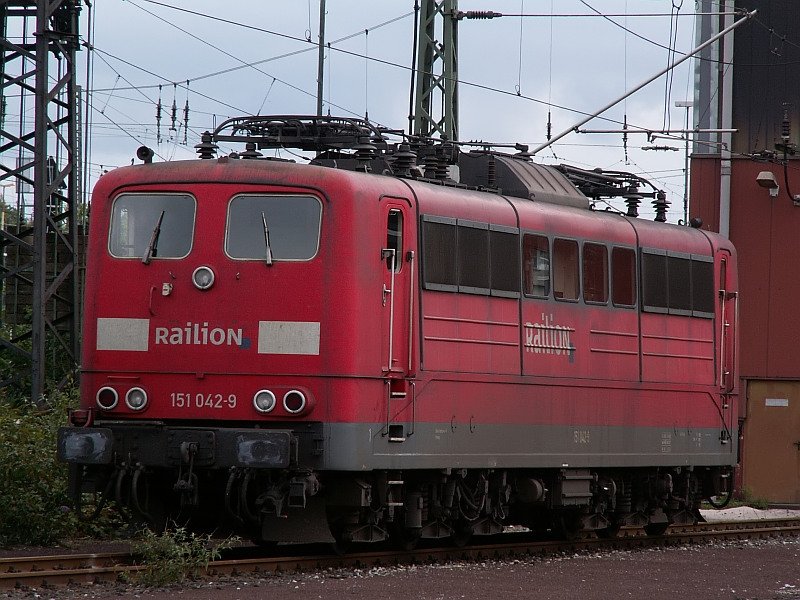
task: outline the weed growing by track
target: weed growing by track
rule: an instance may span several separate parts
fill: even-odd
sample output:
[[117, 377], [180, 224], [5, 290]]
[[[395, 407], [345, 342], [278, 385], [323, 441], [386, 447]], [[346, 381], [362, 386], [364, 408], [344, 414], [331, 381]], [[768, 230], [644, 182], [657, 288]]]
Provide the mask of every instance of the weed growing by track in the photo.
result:
[[139, 563], [145, 568], [131, 576], [132, 583], [150, 587], [159, 587], [184, 581], [188, 577], [196, 577], [207, 567], [210, 562], [219, 558], [222, 550], [228, 548], [236, 541], [232, 537], [220, 543], [213, 542], [210, 535], [199, 535], [188, 531], [182, 527], [177, 527], [159, 534], [147, 529], [143, 530], [139, 540], [133, 544], [133, 554], [139, 557]]

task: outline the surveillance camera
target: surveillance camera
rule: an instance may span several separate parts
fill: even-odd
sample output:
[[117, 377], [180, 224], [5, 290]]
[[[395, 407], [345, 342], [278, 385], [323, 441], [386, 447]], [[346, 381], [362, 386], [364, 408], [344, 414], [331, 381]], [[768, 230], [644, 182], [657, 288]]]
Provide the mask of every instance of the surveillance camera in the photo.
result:
[[759, 186], [764, 188], [771, 189], [778, 189], [778, 184], [773, 173], [769, 171], [762, 171], [757, 175], [756, 180]]

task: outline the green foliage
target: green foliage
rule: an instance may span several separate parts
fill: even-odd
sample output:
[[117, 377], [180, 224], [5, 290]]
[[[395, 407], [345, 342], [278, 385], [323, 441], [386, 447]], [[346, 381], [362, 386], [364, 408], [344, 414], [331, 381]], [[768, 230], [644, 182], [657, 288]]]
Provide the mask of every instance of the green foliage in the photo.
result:
[[214, 544], [210, 535], [199, 535], [189, 532], [184, 527], [177, 527], [172, 530], [167, 530], [159, 535], [147, 529], [142, 532], [140, 540], [133, 544], [133, 553], [139, 556], [144, 569], [132, 577], [133, 582], [150, 587], [157, 587], [181, 582], [188, 577], [197, 577], [201, 570], [205, 569], [211, 561], [219, 558], [221, 550], [230, 547], [234, 540], [230, 538], [219, 544]]
[[75, 531], [76, 520], [70, 511], [67, 490], [67, 467], [56, 460], [56, 439], [58, 427], [66, 424], [66, 408], [75, 402], [75, 391], [50, 398], [50, 410], [41, 411], [17, 398], [3, 398], [0, 402], [0, 499], [0, 546], [14, 544], [50, 544]]
[[738, 505], [747, 506], [758, 509], [765, 510], [769, 508], [769, 502], [766, 498], [760, 497], [756, 497], [751, 490], [746, 487], [742, 489], [738, 503]]
[[[9, 383], [4, 387], [0, 389], [0, 402], [4, 404], [19, 404], [27, 401], [26, 396], [30, 395], [31, 386], [30, 371], [30, 358], [22, 354], [31, 350], [30, 338], [28, 337], [13, 343], [23, 352], [21, 353], [6, 348], [0, 355], [0, 381]], [[5, 324], [0, 327], [0, 340], [13, 341], [30, 329], [19, 326], [12, 326]]]
[[6, 389], [0, 391], [0, 547], [18, 544], [37, 545], [48, 545], [78, 536], [90, 536], [96, 538], [110, 538], [122, 530], [122, 517], [110, 507], [103, 510], [97, 519], [87, 522], [81, 521], [72, 509], [68, 489], [68, 467], [56, 459], [57, 428], [67, 425], [67, 410], [77, 405], [78, 393], [77, 385], [47, 397], [48, 409], [43, 411], [32, 405], [27, 397], [28, 391], [23, 395], [14, 396]]

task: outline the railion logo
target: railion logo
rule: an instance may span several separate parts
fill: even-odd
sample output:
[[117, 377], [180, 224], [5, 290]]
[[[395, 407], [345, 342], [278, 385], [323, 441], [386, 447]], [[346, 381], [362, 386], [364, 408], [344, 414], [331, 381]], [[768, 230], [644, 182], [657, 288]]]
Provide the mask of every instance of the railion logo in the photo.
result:
[[210, 327], [208, 322], [198, 323], [188, 322], [182, 327], [155, 327], [155, 345], [186, 345], [243, 346], [243, 330], [230, 328]]
[[571, 335], [576, 329], [556, 324], [553, 315], [542, 314], [541, 323], [525, 323], [525, 351], [541, 354], [568, 355], [571, 363], [574, 359], [575, 348], [571, 340]]

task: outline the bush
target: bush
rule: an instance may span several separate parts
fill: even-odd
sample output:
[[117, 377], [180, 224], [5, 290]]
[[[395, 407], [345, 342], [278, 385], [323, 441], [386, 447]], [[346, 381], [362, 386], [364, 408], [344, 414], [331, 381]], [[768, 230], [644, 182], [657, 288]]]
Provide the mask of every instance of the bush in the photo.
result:
[[96, 538], [110, 538], [122, 532], [123, 518], [112, 506], [105, 508], [98, 517], [90, 521], [81, 521], [73, 510], [68, 492], [68, 467], [56, 459], [57, 428], [67, 425], [67, 411], [78, 404], [78, 386], [71, 386], [47, 398], [48, 410], [41, 410], [31, 404], [27, 397], [0, 390], [0, 547], [17, 544], [48, 545], [78, 536], [88, 536]]
[[133, 553], [139, 556], [144, 569], [132, 577], [133, 582], [150, 587], [158, 587], [174, 583], [180, 583], [189, 576], [196, 577], [206, 568], [211, 561], [219, 558], [221, 550], [230, 546], [235, 541], [231, 538], [219, 544], [214, 544], [210, 535], [199, 535], [189, 532], [184, 527], [178, 527], [172, 530], [168, 529], [161, 534], [157, 534], [147, 529], [143, 531], [140, 538], [133, 546]]
[[75, 532], [77, 520], [70, 510], [67, 489], [67, 467], [56, 460], [56, 440], [58, 427], [66, 424], [66, 408], [75, 402], [76, 394], [74, 390], [68, 393], [62, 393], [51, 399], [51, 409], [40, 411], [28, 403], [6, 397], [0, 398], [0, 499], [0, 545], [24, 543], [38, 545], [50, 544]]

